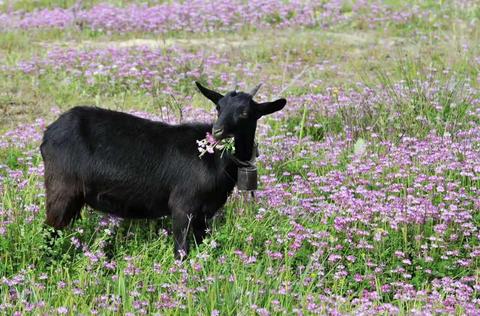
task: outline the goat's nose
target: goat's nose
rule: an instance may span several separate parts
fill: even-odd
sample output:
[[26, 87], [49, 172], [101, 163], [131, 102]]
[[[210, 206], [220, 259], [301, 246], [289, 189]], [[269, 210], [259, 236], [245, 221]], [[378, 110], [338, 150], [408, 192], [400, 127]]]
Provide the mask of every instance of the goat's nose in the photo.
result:
[[217, 128], [213, 127], [212, 129], [212, 133], [215, 138], [220, 138], [222, 135], [224, 131], [223, 127], [219, 128]]

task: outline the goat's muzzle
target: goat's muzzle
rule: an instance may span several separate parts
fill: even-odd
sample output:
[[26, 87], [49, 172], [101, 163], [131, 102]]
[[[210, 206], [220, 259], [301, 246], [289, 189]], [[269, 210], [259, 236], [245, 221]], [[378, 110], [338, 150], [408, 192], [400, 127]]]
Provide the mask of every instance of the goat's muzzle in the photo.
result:
[[214, 127], [212, 129], [212, 135], [213, 135], [215, 139], [220, 140], [223, 138], [224, 134], [224, 128], [222, 127], [218, 128]]

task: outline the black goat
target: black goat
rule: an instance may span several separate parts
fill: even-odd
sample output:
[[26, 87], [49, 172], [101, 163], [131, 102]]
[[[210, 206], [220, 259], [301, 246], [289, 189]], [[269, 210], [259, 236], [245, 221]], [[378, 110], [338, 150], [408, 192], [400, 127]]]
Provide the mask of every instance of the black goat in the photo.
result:
[[[47, 128], [40, 148], [45, 165], [46, 206], [47, 212], [46, 224], [58, 229], [66, 226], [80, 215], [81, 208], [86, 204], [97, 210], [125, 218], [157, 218], [171, 213], [175, 243], [175, 257], [180, 258], [188, 253], [187, 235], [190, 226], [198, 243], [204, 239], [206, 227], [206, 219], [210, 218], [223, 206], [237, 181], [237, 161], [248, 161], [252, 156], [257, 121], [261, 116], [281, 110], [287, 104], [285, 99], [260, 104], [252, 100], [259, 86], [250, 93], [232, 91], [224, 96], [197, 83], [201, 92], [217, 106], [218, 118], [214, 124], [189, 124], [171, 125], [144, 119], [120, 112], [91, 107], [76, 107], [63, 114]], [[234, 156], [216, 154], [199, 157], [197, 141], [204, 138], [207, 132], [211, 132], [216, 139], [234, 136], [235, 150]]]

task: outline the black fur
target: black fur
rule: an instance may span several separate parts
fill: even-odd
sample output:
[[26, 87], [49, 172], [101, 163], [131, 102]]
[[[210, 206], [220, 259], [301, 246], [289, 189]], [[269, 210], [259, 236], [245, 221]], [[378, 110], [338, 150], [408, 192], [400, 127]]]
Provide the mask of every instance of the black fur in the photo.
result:
[[171, 125], [139, 118], [128, 114], [92, 107], [76, 107], [63, 114], [47, 128], [40, 148], [45, 165], [45, 176], [47, 217], [46, 223], [56, 228], [65, 227], [80, 215], [81, 208], [86, 204], [97, 210], [125, 218], [156, 218], [166, 215], [172, 215], [175, 244], [175, 254], [177, 258], [188, 252], [187, 234], [191, 227], [198, 243], [204, 239], [206, 227], [206, 219], [210, 218], [224, 205], [236, 182], [237, 166], [226, 154], [222, 157], [217, 153], [199, 158], [196, 140], [203, 139], [207, 133], [213, 130], [217, 139], [234, 135], [236, 148], [235, 156], [242, 161], [251, 158], [257, 119], [262, 115], [281, 109], [287, 103], [284, 99], [262, 104], [255, 103], [249, 94], [232, 92], [225, 96], [207, 89], [197, 83], [202, 93], [216, 103], [220, 118], [213, 124], [191, 124]]

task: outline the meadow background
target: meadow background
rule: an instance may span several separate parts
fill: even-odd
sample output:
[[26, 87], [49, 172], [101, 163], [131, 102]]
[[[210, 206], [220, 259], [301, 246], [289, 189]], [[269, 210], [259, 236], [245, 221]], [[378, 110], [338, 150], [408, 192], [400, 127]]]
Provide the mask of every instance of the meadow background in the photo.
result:
[[[272, 1], [268, 0], [142, 1], [13, 0], [0, 2], [0, 315], [119, 315], [295, 315], [328, 314], [391, 315], [480, 314], [480, 4], [475, 0]], [[44, 128], [60, 113], [76, 105], [95, 105], [167, 122], [213, 121], [214, 107], [194, 89], [194, 79], [224, 93], [237, 81], [242, 91], [264, 82], [257, 99], [265, 102], [281, 95], [289, 100], [285, 110], [261, 121], [258, 127], [260, 187], [254, 204], [233, 193], [221, 216], [212, 223], [211, 234], [204, 244], [193, 247], [186, 262], [174, 261], [169, 221], [121, 221], [84, 209], [83, 218], [49, 245], [48, 230], [43, 226], [45, 207], [42, 163], [38, 148]]]

